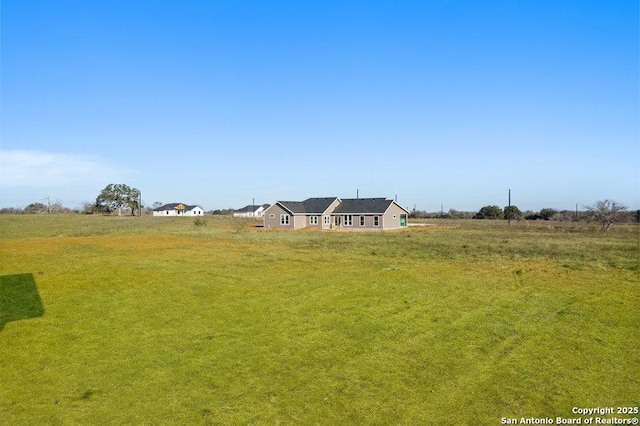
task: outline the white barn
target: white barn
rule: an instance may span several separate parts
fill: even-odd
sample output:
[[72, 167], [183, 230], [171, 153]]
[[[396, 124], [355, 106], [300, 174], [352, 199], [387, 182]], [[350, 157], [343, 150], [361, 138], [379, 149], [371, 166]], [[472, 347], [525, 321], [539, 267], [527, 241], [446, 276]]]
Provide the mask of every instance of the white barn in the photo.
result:
[[153, 210], [153, 216], [169, 217], [182, 216], [204, 216], [204, 211], [201, 207], [196, 205], [191, 206], [183, 203], [170, 203], [157, 208]]

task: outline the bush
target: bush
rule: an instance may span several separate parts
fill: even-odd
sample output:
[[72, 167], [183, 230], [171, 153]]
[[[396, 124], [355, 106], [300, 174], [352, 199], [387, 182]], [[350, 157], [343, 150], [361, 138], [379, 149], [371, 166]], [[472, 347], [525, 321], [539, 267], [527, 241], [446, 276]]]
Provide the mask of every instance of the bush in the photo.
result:
[[503, 219], [503, 210], [499, 207], [494, 205], [492, 206], [486, 206], [481, 208], [480, 211], [473, 216], [474, 219]]
[[522, 219], [523, 215], [521, 211], [515, 206], [508, 206], [504, 208], [504, 218], [507, 219], [519, 220]]
[[546, 220], [551, 220], [558, 212], [557, 210], [550, 208], [544, 208], [540, 211], [540, 215], [541, 219]]
[[240, 217], [234, 216], [232, 219], [232, 225], [236, 232], [237, 233], [239, 233], [247, 228], [252, 221], [250, 218], [244, 217]]

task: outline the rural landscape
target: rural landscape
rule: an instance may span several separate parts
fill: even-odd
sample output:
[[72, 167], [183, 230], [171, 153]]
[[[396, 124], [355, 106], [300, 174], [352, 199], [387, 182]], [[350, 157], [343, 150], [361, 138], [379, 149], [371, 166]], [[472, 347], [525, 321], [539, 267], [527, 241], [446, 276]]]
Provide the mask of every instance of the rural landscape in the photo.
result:
[[0, 175], [0, 426], [117, 425], [289, 425], [356, 426], [637, 425], [640, 420], [640, 6], [639, 0], [594, 1], [476, 0], [435, 1], [1, 0]]
[[[617, 224], [605, 232], [599, 224], [580, 222], [484, 220], [411, 220], [415, 226], [384, 232], [287, 231], [262, 228], [260, 221], [212, 215], [194, 219], [66, 214], [22, 215], [0, 214], [0, 384], [0, 417], [8, 424], [424, 424], [490, 425], [525, 419], [581, 419], [574, 407], [636, 407], [640, 405], [640, 296], [640, 254], [638, 224]], [[610, 414], [601, 418], [634, 418], [629, 414]]]

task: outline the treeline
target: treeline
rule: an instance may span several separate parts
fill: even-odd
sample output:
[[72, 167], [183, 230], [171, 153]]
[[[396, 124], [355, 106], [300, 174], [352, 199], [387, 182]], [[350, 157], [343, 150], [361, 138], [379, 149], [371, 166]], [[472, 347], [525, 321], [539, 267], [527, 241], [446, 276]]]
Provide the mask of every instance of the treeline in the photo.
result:
[[477, 211], [462, 211], [451, 209], [446, 212], [430, 212], [419, 210], [413, 210], [410, 214], [410, 218], [449, 219], [487, 219], [542, 220], [573, 221], [584, 216], [584, 212], [580, 212], [565, 210], [559, 210], [548, 208], [543, 209], [538, 212], [528, 210], [523, 212], [519, 210], [517, 206], [506, 207], [503, 209], [497, 206], [486, 206]]
[[[38, 202], [32, 203], [23, 208], [15, 207], [0, 208], [0, 214], [56, 214], [65, 213], [88, 214], [116, 214], [115, 210], [106, 209], [91, 203], [83, 203], [82, 207], [72, 208], [65, 207], [59, 202], [48, 204]], [[227, 209], [218, 209], [205, 212], [210, 215], [233, 215], [235, 209], [229, 208]], [[142, 206], [143, 214], [148, 215], [153, 214], [153, 208]], [[124, 207], [121, 212], [128, 215], [133, 214], [133, 209]]]
[[221, 209], [211, 210], [207, 212], [208, 214], [215, 215], [233, 215], [233, 214], [235, 210], [233, 208], [230, 208], [226, 209]]
[[[530, 211], [532, 210], [521, 211], [515, 206], [501, 208], [495, 205], [482, 207], [479, 211], [462, 211], [451, 209], [446, 212], [442, 211], [436, 212], [429, 212], [422, 210], [414, 210], [410, 212], [410, 218], [427, 219], [471, 219], [510, 220], [545, 221], [574, 222], [592, 222], [594, 218], [593, 210], [559, 210], [551, 208], [545, 208], [538, 211]], [[620, 213], [619, 222], [636, 222], [640, 223], [640, 210], [626, 211]]]
[[[91, 203], [84, 203], [81, 207], [73, 208], [68, 208], [58, 202], [53, 204], [32, 203], [23, 208], [17, 207], [0, 208], [0, 214], [59, 214], [63, 213], [88, 214], [112, 214], [116, 212], [99, 208]], [[152, 210], [151, 208], [144, 208], [143, 211], [146, 214], [151, 214]], [[123, 209], [128, 214], [132, 214], [132, 209]]]
[[2, 208], [0, 210], [0, 214], [44, 214], [67, 213], [80, 213], [80, 209], [72, 209], [65, 207], [59, 202], [52, 203], [46, 204], [38, 202], [36, 203], [32, 203], [27, 206], [23, 208], [16, 207]]

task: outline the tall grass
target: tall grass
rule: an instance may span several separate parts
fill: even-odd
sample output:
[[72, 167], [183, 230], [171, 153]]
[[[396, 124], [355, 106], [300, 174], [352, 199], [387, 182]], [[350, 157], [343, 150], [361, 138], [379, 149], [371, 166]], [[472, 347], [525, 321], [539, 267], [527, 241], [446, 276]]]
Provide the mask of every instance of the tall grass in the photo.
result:
[[44, 308], [44, 315], [7, 323], [0, 333], [0, 418], [12, 424], [499, 424], [502, 417], [570, 417], [572, 406], [640, 405], [640, 317], [638, 227], [621, 227], [606, 233], [587, 228], [491, 224], [469, 221], [443, 227], [426, 227], [391, 232], [347, 233], [268, 230], [254, 227], [238, 232], [230, 218], [205, 218], [208, 226], [196, 226], [188, 219], [63, 216], [0, 216], [0, 275], [33, 274]]

